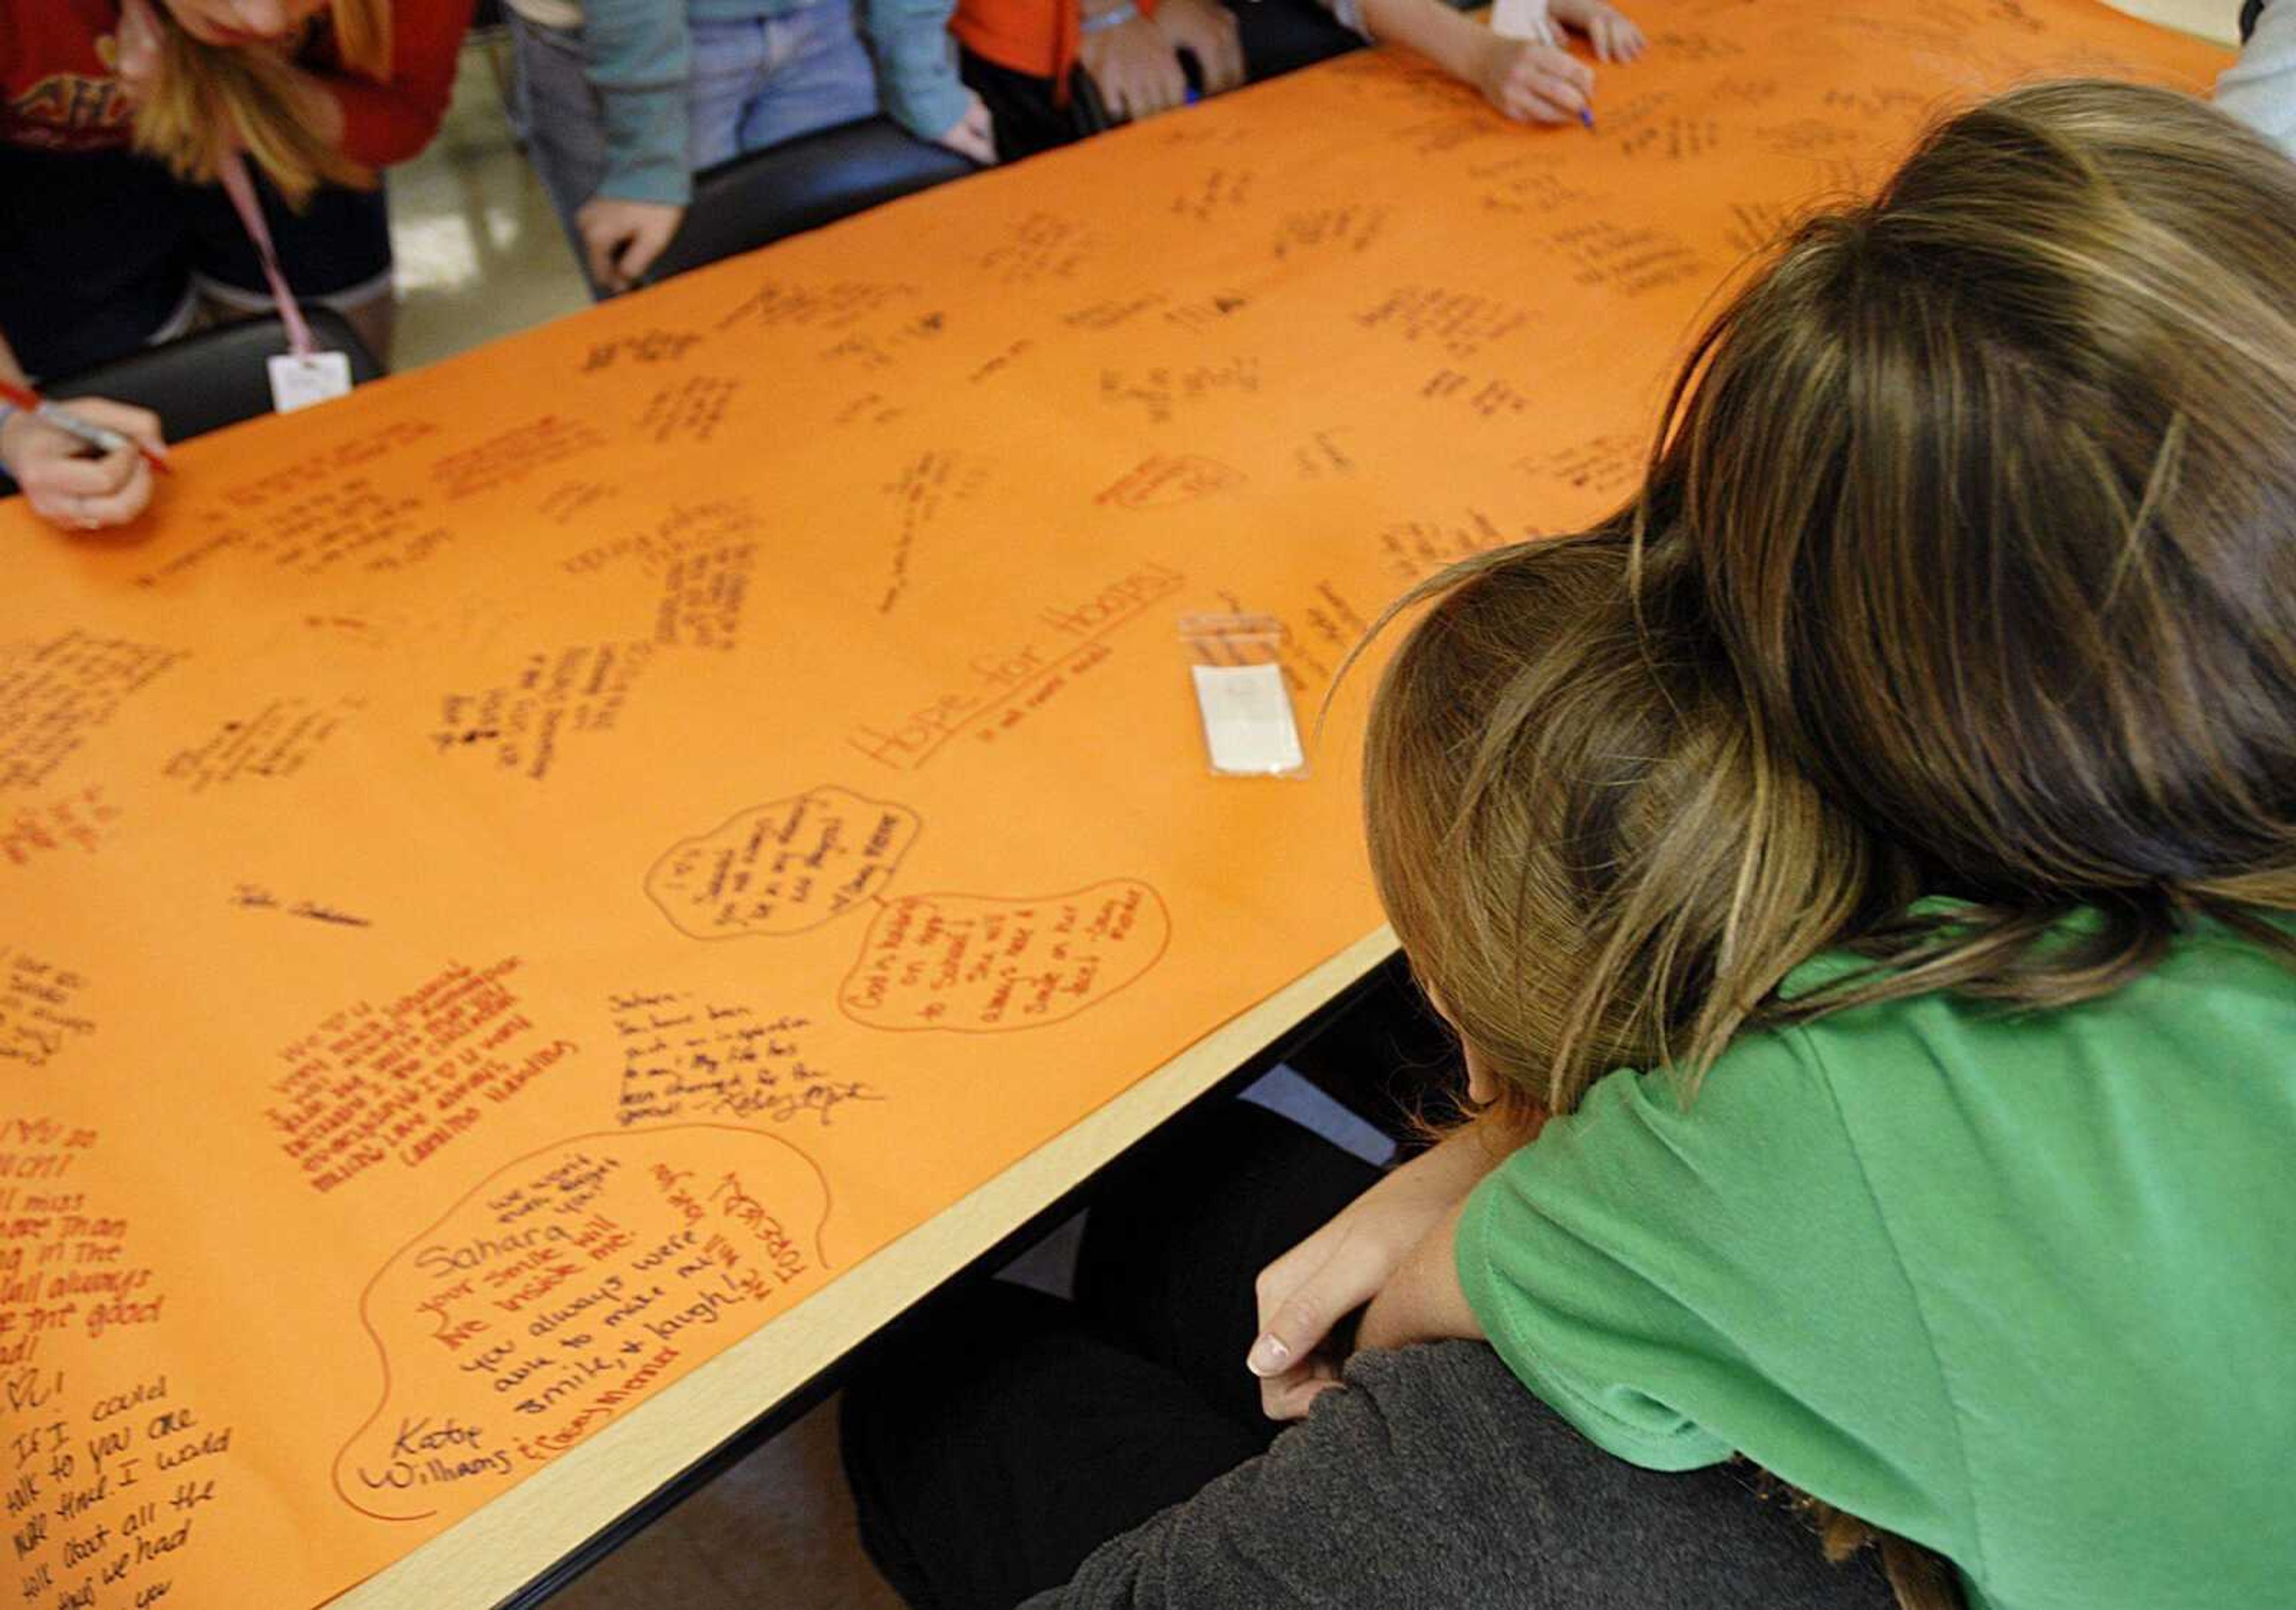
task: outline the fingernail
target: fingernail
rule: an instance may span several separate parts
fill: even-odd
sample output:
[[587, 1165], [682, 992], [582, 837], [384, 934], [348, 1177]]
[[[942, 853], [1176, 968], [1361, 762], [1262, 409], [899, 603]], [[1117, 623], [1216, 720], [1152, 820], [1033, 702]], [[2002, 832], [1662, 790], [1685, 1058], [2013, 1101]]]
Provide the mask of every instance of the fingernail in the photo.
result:
[[1290, 1348], [1273, 1333], [1261, 1335], [1255, 1342], [1247, 1356], [1247, 1368], [1256, 1375], [1265, 1377], [1279, 1373], [1290, 1361], [1292, 1355]]

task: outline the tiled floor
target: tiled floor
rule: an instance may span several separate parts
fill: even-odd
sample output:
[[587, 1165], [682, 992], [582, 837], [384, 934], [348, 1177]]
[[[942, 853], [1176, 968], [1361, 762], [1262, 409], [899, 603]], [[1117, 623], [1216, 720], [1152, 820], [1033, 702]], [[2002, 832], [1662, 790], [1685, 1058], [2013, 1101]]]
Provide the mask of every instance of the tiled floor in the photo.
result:
[[439, 138], [418, 159], [391, 170], [389, 184], [400, 315], [392, 367], [410, 369], [587, 306], [589, 298], [559, 224], [535, 175], [513, 140], [493, 65], [498, 53], [504, 72], [508, 70], [508, 40], [478, 38], [466, 46], [450, 110]]
[[[509, 129], [489, 49], [483, 40], [467, 49], [453, 108], [440, 137], [422, 158], [391, 173], [391, 204], [401, 301], [395, 367], [414, 367], [582, 308], [588, 299], [557, 222]], [[709, 1485], [554, 1599], [554, 1610], [899, 1610], [898, 1601], [868, 1567], [855, 1541], [850, 1504], [838, 1467], [832, 1405], [817, 1410]], [[2125, 0], [2122, 10], [2221, 41], [2233, 39], [2238, 0]]]

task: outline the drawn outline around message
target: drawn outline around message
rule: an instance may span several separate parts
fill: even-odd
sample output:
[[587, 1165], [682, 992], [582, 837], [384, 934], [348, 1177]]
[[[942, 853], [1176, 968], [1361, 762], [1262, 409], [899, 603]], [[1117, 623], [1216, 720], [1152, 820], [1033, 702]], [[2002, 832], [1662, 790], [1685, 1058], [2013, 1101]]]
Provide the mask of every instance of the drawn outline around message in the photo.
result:
[[[867, 935], [863, 939], [863, 950], [838, 987], [838, 1012], [858, 1026], [884, 1033], [996, 1034], [1057, 1026], [1128, 988], [1152, 971], [1168, 950], [1173, 927], [1170, 909], [1160, 891], [1143, 879], [1119, 876], [1055, 893], [1013, 896], [947, 890], [890, 897], [883, 891], [896, 879], [923, 830], [922, 817], [909, 805], [874, 797], [836, 783], [821, 783], [793, 795], [736, 811], [705, 833], [680, 839], [651, 865], [642, 884], [648, 898], [680, 934], [706, 941], [756, 936], [788, 938], [812, 932], [870, 904], [878, 908], [868, 930], [873, 934], [878, 919], [898, 905], [937, 900], [972, 901], [1012, 906], [1070, 899], [1110, 885], [1128, 885], [1141, 889], [1152, 903], [1162, 932], [1154, 950], [1131, 976], [1061, 1016], [1041, 1021], [972, 1026], [939, 1022], [900, 1025], [876, 1022], [857, 1014], [848, 1004], [845, 993], [867, 965]], [[685, 924], [657, 890], [663, 869], [693, 846], [708, 845], [744, 817], [760, 815], [782, 805], [801, 805], [824, 796], [841, 796], [906, 821], [909, 834], [892, 856], [865, 870], [865, 875], [882, 871], [873, 885], [842, 905], [802, 926], [780, 929], [739, 927], [722, 932], [699, 932]]]
[[[437, 1516], [436, 1508], [410, 1515], [386, 1515], [365, 1508], [345, 1490], [341, 1478], [343, 1464], [359, 1441], [378, 1423], [390, 1405], [395, 1386], [390, 1353], [367, 1311], [376, 1287], [422, 1239], [436, 1233], [494, 1181], [542, 1156], [586, 1141], [627, 1142], [634, 1138], [627, 1130], [578, 1133], [515, 1157], [490, 1171], [427, 1226], [390, 1252], [362, 1290], [358, 1304], [360, 1325], [376, 1347], [383, 1384], [376, 1407], [344, 1441], [330, 1465], [330, 1483], [339, 1499], [352, 1509], [367, 1517], [388, 1522], [420, 1521]], [[823, 1240], [835, 1208], [835, 1195], [828, 1177], [808, 1153], [782, 1137], [743, 1126], [714, 1124], [685, 1124], [662, 1126], [642, 1132], [649, 1138], [684, 1130], [714, 1130], [778, 1146], [793, 1155], [811, 1171], [822, 1191], [823, 1212], [811, 1234], [812, 1253], [820, 1270], [833, 1273], [837, 1267], [822, 1253]], [[632, 1409], [643, 1407], [645, 1399], [631, 1404]]]
[[846, 992], [869, 963], [865, 947], [838, 987], [838, 1011], [854, 1024], [879, 1032], [898, 1034], [941, 1033], [972, 1034], [1004, 1034], [1061, 1026], [1136, 984], [1154, 968], [1170, 947], [1173, 928], [1169, 907], [1158, 888], [1141, 879], [1119, 877], [1052, 894], [1017, 896], [977, 895], [947, 890], [902, 896], [893, 902], [878, 895], [882, 911], [898, 904], [937, 900], [966, 900], [997, 903], [1010, 906], [1065, 900], [1111, 885], [1130, 885], [1146, 893], [1161, 921], [1162, 933], [1153, 953], [1142, 961], [1130, 977], [1088, 999], [1064, 1016], [1037, 1022], [970, 1026], [939, 1022], [898, 1025], [875, 1022], [857, 1015], [847, 1002]]
[[[648, 868], [642, 885], [646, 895], [677, 931], [691, 937], [709, 941], [759, 936], [791, 937], [826, 925], [872, 902], [882, 903], [882, 886], [893, 879], [923, 832], [922, 817], [911, 807], [896, 802], [878, 799], [836, 783], [815, 785], [792, 797], [737, 810], [708, 832], [679, 839]], [[744, 816], [758, 814], [783, 804], [800, 805], [824, 794], [842, 794], [883, 812], [898, 813], [910, 824], [906, 839], [890, 860], [881, 863], [884, 875], [878, 887], [868, 890], [841, 907], [827, 910], [818, 919], [797, 928], [777, 930], [742, 927], [723, 932], [698, 933], [685, 925], [655, 889], [663, 869], [691, 846], [711, 842]]]

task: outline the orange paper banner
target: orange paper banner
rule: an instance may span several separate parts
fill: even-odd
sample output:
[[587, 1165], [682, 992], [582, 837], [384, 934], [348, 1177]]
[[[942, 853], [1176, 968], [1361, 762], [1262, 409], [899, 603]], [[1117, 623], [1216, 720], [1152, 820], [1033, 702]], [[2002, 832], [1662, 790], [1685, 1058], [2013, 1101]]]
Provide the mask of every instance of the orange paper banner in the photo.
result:
[[11, 1543], [6, 1604], [302, 1610], [348, 1588], [614, 1423], [1228, 1018], [1377, 926], [1355, 816], [1356, 744], [1368, 675], [1341, 691], [1302, 781], [1210, 777], [1177, 618], [1200, 609], [1276, 615], [1292, 699], [1311, 722], [1345, 653], [1392, 595], [1450, 559], [1601, 513], [1632, 487], [1663, 378], [1717, 285], [1811, 199], [1869, 184], [1925, 118], [2021, 78], [2071, 69], [2207, 86], [2223, 55], [2076, 0], [1645, 0], [1646, 61], [1601, 73], [1597, 132], [1509, 126], [1459, 85], [1392, 53], [1369, 53], [931, 193], [316, 408], [191, 443], [139, 528], [82, 540], [0, 505], [10, 578], [0, 608], [0, 1475]]

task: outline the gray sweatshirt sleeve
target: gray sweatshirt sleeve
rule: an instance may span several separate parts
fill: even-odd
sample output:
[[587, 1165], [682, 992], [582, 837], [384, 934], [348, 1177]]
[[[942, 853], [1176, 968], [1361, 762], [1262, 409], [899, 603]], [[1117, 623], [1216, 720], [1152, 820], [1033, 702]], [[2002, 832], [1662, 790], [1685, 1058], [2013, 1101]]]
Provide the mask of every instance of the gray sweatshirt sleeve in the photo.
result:
[[1747, 1469], [1732, 1466], [1676, 1475], [1641, 1470], [1599, 1451], [1524, 1389], [1484, 1344], [1447, 1343], [1359, 1355], [1347, 1366], [1347, 1390], [1323, 1393], [1308, 1419], [1279, 1438], [1269, 1451], [1090, 1555], [1069, 1585], [1034, 1596], [1021, 1610], [1669, 1610], [1693, 1602], [1705, 1610], [1891, 1610], [1893, 1596], [1870, 1563], [1826, 1565], [1811, 1534], [1783, 1505], [1757, 1499]]
[[2218, 77], [2214, 103], [2296, 156], [2296, 0], [2273, 0], [2262, 9], [2255, 28], [2234, 65]]

